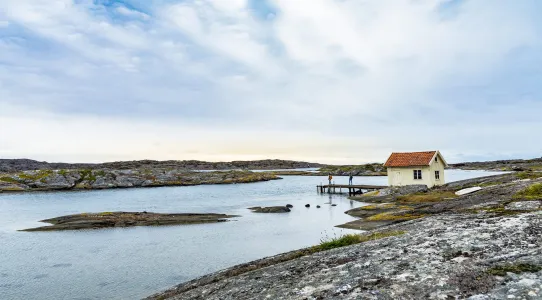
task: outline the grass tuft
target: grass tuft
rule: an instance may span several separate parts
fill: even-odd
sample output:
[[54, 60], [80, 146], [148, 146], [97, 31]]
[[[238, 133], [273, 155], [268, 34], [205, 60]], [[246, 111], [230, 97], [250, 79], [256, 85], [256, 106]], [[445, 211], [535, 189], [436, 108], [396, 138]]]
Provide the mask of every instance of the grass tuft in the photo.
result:
[[514, 198], [518, 199], [537, 200], [542, 200], [542, 183], [536, 183], [519, 192], [514, 195]]
[[376, 240], [389, 237], [401, 235], [407, 232], [404, 231], [388, 231], [384, 232], [380, 232], [372, 233], [368, 235], [348, 234], [340, 237], [336, 237], [328, 239], [323, 239], [319, 245], [310, 248], [312, 253], [338, 248], [361, 243], [373, 240]]
[[534, 172], [524, 171], [525, 172], [520, 172], [516, 174], [516, 177], [519, 179], [536, 179], [542, 177], [542, 173], [538, 172]]

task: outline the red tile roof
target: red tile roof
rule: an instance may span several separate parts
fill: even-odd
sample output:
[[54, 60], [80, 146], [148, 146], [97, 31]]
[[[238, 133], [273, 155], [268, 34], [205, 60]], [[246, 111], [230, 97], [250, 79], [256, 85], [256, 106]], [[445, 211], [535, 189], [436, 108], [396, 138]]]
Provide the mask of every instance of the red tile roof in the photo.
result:
[[420, 166], [430, 165], [432, 159], [437, 151], [428, 151], [424, 152], [419, 152], [397, 153], [392, 153], [384, 165], [386, 167], [397, 167]]

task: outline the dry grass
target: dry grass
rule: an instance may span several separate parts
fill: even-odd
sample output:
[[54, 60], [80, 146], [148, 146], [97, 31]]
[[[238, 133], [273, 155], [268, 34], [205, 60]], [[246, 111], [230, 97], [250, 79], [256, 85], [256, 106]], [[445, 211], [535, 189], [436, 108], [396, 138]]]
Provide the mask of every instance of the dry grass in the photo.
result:
[[378, 195], [380, 195], [380, 191], [378, 190], [374, 191], [373, 191], [365, 193], [360, 196], [364, 197], [380, 196]]
[[386, 204], [373, 205], [363, 206], [358, 209], [365, 210], [373, 210], [388, 209], [392, 209], [397, 207], [396, 204], [390, 203], [384, 203]]
[[407, 213], [389, 212], [386, 212], [371, 216], [365, 219], [367, 221], [405, 221], [412, 220], [424, 217], [425, 216], [424, 214], [414, 213]]

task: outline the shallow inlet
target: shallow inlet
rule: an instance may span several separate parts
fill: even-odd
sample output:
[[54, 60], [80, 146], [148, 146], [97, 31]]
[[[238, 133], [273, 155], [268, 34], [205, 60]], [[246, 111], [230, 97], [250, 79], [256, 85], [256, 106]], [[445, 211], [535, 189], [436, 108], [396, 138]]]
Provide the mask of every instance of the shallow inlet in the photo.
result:
[[[339, 195], [317, 195], [315, 186], [326, 181], [326, 177], [285, 176], [283, 180], [249, 184], [93, 191], [15, 194], [0, 194], [0, 299], [131, 299], [144, 297], [184, 281], [236, 264], [283, 252], [316, 244], [323, 238], [348, 232], [333, 226], [354, 220], [343, 211], [362, 205]], [[16, 230], [44, 225], [37, 220], [75, 213], [107, 211], [144, 211], [160, 212], [198, 212], [243, 215], [237, 221], [215, 224], [161, 227], [144, 227], [62, 232], [17, 232]], [[287, 214], [253, 214], [246, 207], [284, 205], [288, 203], [295, 205], [292, 212]], [[446, 172], [447, 181], [490, 175], [495, 173], [476, 171], [460, 171], [450, 170]], [[363, 184], [386, 184], [386, 177], [356, 177], [353, 182]], [[349, 178], [333, 176], [336, 183], [347, 183]], [[310, 209], [303, 207], [307, 203], [312, 204]], [[331, 207], [328, 202], [335, 203], [337, 207]], [[320, 210], [314, 207], [321, 204]]]

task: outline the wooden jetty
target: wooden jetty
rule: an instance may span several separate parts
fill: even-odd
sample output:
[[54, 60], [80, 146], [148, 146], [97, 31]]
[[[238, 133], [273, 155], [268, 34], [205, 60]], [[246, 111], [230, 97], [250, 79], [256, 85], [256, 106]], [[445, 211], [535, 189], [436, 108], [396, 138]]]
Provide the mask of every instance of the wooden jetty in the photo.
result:
[[371, 185], [352, 185], [333, 184], [329, 185], [317, 185], [317, 192], [322, 193], [331, 193], [329, 194], [343, 193], [343, 189], [348, 192], [349, 196], [363, 194], [363, 191], [370, 191], [382, 189], [387, 188], [387, 186]]

